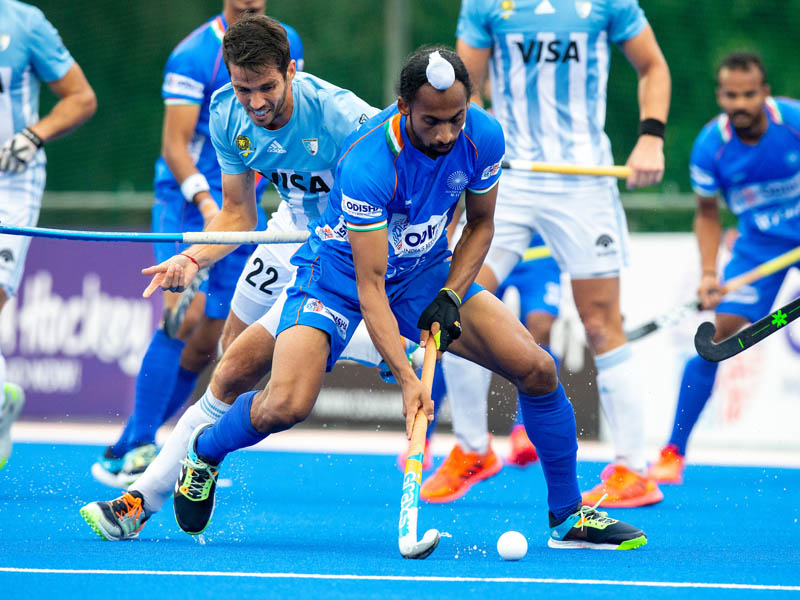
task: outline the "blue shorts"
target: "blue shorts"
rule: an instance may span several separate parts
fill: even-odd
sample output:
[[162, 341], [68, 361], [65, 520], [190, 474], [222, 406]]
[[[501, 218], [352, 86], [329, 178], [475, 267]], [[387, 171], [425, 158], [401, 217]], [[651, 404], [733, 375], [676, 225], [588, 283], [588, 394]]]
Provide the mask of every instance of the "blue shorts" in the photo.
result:
[[[295, 282], [288, 290], [276, 335], [292, 326], [300, 324], [328, 332], [331, 348], [326, 370], [330, 371], [344, 350], [358, 325], [362, 319], [355, 280], [337, 269], [331, 263], [321, 265], [322, 260], [315, 256], [306, 242], [294, 256], [291, 262], [298, 267]], [[418, 318], [444, 285], [449, 274], [450, 262], [444, 260], [425, 267], [419, 267], [411, 276], [396, 282], [386, 282], [386, 292], [402, 336], [412, 340], [419, 340], [421, 331], [417, 326]], [[462, 300], [464, 302], [484, 288], [473, 282]]]
[[[226, 319], [230, 309], [230, 304], [240, 275], [250, 255], [255, 250], [255, 245], [243, 245], [213, 265], [208, 278], [199, 289], [206, 294], [205, 315], [212, 319]], [[197, 207], [193, 204], [186, 202], [180, 193], [168, 194], [161, 191], [154, 201], [152, 212], [152, 231], [160, 233], [199, 231], [203, 230], [203, 218]], [[154, 243], [156, 262], [160, 263], [188, 248], [190, 244], [174, 243]], [[266, 215], [259, 205], [257, 230], [264, 229], [266, 222]], [[210, 194], [221, 205], [221, 191], [212, 189]]]
[[[760, 279], [729, 294], [715, 309], [717, 313], [731, 314], [743, 317], [752, 322], [759, 320], [770, 312], [789, 267], [778, 272]], [[768, 245], [754, 242], [743, 236], [736, 240], [730, 260], [725, 267], [723, 281], [727, 281], [756, 267], [767, 261], [793, 249], [797, 246], [785, 240]]]
[[546, 257], [519, 262], [509, 275], [501, 284], [495, 293], [498, 298], [502, 298], [507, 288], [513, 287], [518, 290], [520, 297], [520, 319], [524, 322], [529, 314], [535, 312], [542, 312], [557, 317], [559, 313], [559, 309], [561, 298], [560, 270], [555, 260], [551, 257]]

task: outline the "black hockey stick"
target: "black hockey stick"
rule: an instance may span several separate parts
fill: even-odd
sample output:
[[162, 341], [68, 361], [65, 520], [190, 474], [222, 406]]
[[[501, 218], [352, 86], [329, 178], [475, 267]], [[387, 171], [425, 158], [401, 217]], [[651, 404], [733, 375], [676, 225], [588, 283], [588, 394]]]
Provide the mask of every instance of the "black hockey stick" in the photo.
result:
[[727, 359], [747, 349], [783, 327], [800, 316], [800, 296], [773, 313], [752, 324], [736, 334], [718, 343], [712, 342], [716, 331], [714, 324], [710, 322], [704, 322], [698, 327], [694, 341], [696, 349], [700, 356], [708, 361], [717, 362]]

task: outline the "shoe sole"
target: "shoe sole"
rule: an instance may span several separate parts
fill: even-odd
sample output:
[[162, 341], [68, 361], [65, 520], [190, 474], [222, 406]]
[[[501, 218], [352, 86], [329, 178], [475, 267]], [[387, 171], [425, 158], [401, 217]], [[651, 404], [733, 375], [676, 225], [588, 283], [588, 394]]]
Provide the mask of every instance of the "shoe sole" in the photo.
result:
[[647, 544], [647, 540], [646, 536], [639, 536], [639, 537], [627, 540], [618, 545], [612, 544], [595, 544], [583, 541], [559, 541], [552, 538], [548, 538], [548, 546], [555, 549], [577, 549], [600, 550], [632, 550], [643, 546]]
[[115, 489], [121, 489], [127, 487], [127, 484], [120, 480], [120, 474], [111, 473], [100, 465], [99, 463], [94, 463], [91, 467], [90, 471], [92, 476], [97, 482]]
[[80, 514], [86, 522], [99, 537], [105, 541], [120, 541], [126, 539], [132, 539], [138, 536], [138, 532], [135, 532], [129, 536], [124, 538], [112, 535], [103, 528], [101, 523], [102, 517], [96, 514], [97, 510], [93, 507], [93, 503], [80, 508]]
[[[657, 488], [646, 494], [632, 498], [628, 498], [619, 500], [605, 500], [597, 505], [604, 508], [635, 508], [655, 504], [663, 500], [664, 496], [660, 489]], [[590, 501], [582, 498], [583, 505], [588, 506], [594, 506], [597, 501]]]
[[489, 478], [497, 474], [503, 468], [503, 463], [498, 459], [496, 463], [496, 468], [481, 471], [463, 484], [458, 490], [446, 496], [441, 496], [433, 498], [426, 498], [421, 491], [420, 498], [426, 502], [434, 504], [441, 503], [446, 503], [454, 501], [464, 496], [474, 484]]

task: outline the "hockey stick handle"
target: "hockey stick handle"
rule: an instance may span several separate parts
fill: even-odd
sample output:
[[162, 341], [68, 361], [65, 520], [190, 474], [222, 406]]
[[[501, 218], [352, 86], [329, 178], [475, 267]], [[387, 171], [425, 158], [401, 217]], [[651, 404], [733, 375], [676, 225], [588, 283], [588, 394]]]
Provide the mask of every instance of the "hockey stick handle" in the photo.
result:
[[[436, 548], [441, 534], [436, 529], [428, 530], [420, 541], [417, 540], [417, 526], [422, 466], [424, 458], [425, 440], [428, 423], [424, 410], [420, 406], [415, 416], [406, 459], [399, 523], [399, 532], [398, 543], [401, 554], [406, 558], [425, 558]], [[437, 350], [433, 335], [438, 326], [434, 324], [426, 345], [421, 379], [429, 394], [431, 393], [437, 356]]]
[[800, 260], [800, 246], [797, 247], [766, 262], [754, 268], [747, 272], [733, 278], [726, 282], [723, 287], [723, 294], [729, 293], [769, 275], [773, 274], [792, 265]]
[[20, 227], [0, 224], [0, 234], [71, 240], [77, 241], [114, 242], [168, 242], [210, 244], [250, 244], [273, 243], [300, 243], [305, 241], [310, 234], [306, 231], [272, 232], [267, 231], [211, 232], [200, 231], [196, 232], [170, 233], [112, 232], [67, 230], [33, 227]]
[[502, 168], [506, 169], [559, 174], [578, 175], [601, 176], [609, 176], [623, 179], [629, 177], [632, 171], [631, 167], [623, 166], [600, 166], [534, 162], [514, 159], [501, 162]]

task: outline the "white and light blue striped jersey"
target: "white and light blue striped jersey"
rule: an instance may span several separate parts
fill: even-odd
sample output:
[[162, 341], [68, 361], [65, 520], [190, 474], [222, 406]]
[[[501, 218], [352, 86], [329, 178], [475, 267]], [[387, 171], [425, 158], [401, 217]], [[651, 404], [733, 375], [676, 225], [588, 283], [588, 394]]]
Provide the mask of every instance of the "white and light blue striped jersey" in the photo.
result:
[[[193, 135], [189, 145], [189, 152], [198, 171], [204, 175], [213, 189], [221, 190], [221, 176], [215, 153], [209, 137], [209, 109], [211, 96], [218, 89], [231, 81], [222, 57], [222, 40], [228, 25], [222, 14], [214, 17], [192, 32], [173, 50], [166, 63], [162, 87], [162, 95], [165, 105], [200, 105], [200, 111]], [[154, 185], [157, 197], [164, 199], [171, 195], [182, 199], [179, 186], [162, 156], [156, 162]], [[286, 31], [290, 46], [291, 58], [295, 60], [299, 70], [303, 65], [303, 45], [296, 31], [288, 25], [281, 23]]]
[[335, 86], [310, 74], [298, 72], [292, 82], [293, 110], [290, 120], [278, 130], [271, 130], [255, 125], [236, 98], [231, 83], [216, 91], [211, 100], [211, 137], [223, 173], [236, 174], [254, 170], [272, 182], [291, 213], [292, 225], [298, 229], [305, 229], [309, 222], [319, 217], [327, 204], [337, 160], [347, 136], [378, 111], [349, 91]]
[[800, 244], [800, 102], [791, 99], [769, 97], [764, 104], [769, 127], [755, 146], [740, 142], [726, 114], [721, 114], [706, 125], [695, 140], [690, 159], [690, 178], [694, 190], [699, 196], [712, 197], [721, 194], [730, 209], [738, 218], [738, 228], [743, 239], [768, 244], [770, 240], [787, 240]]
[[[610, 142], [604, 131], [611, 43], [620, 44], [640, 34], [648, 23], [636, 0], [463, 0], [456, 36], [470, 47], [492, 50], [489, 65], [493, 113], [505, 130], [508, 159], [589, 165], [607, 165], [613, 163]], [[564, 186], [591, 185], [593, 179], [541, 174], [531, 176], [541, 190], [563, 190]]]
[[[13, 0], [1, 0], [0, 5], [0, 145], [25, 127], [35, 124], [39, 119], [39, 101], [40, 81], [51, 82], [61, 79], [75, 62], [63, 43], [57, 31], [38, 8]], [[44, 152], [39, 151], [31, 166], [45, 163]]]

